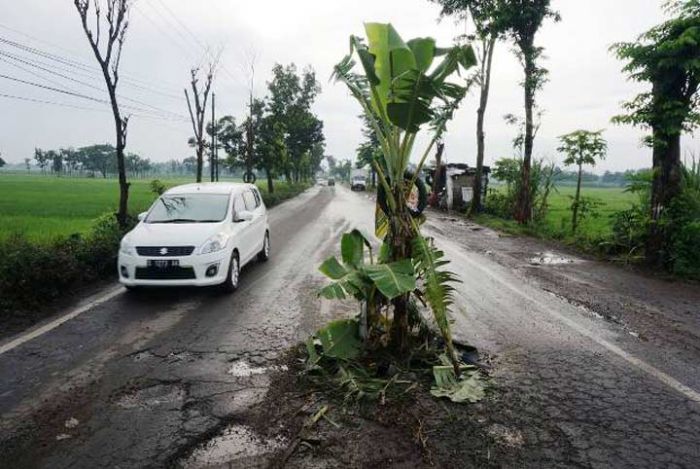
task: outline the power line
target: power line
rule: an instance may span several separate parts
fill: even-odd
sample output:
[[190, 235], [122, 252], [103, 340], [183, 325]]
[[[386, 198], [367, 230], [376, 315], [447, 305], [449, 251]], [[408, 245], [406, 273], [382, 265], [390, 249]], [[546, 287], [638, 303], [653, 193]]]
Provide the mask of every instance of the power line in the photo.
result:
[[[5, 56], [20, 62], [39, 69], [51, 74], [82, 85], [101, 92], [105, 92], [106, 89], [62, 74], [50, 69], [35, 64], [12, 55], [0, 50], [0, 56]], [[144, 106], [149, 107], [160, 112], [186, 119], [186, 117], [175, 112], [171, 111], [119, 94], [118, 97], [127, 101]], [[55, 84], [58, 84], [56, 82], [24, 68], [13, 63], [7, 62], [24, 70], [33, 75]], [[58, 83], [59, 86], [65, 86], [64, 84]]]
[[36, 103], [53, 105], [58, 106], [65, 107], [82, 110], [102, 112], [111, 112], [106, 109], [92, 108], [65, 103], [43, 100], [21, 96], [0, 93], [0, 97]]
[[[104, 112], [111, 113], [111, 110], [104, 109], [92, 108], [65, 103], [38, 99], [21, 96], [0, 93], [0, 98], [4, 98], [40, 104], [43, 104], [69, 108], [87, 111]], [[171, 125], [163, 123], [163, 120], [155, 116], [151, 116], [139, 114], [131, 114], [131, 117], [142, 118], [158, 121], [155, 125], [168, 128], [182, 133], [182, 130], [176, 128]], [[184, 121], [182, 124], [186, 124]]]
[[[189, 34], [202, 49], [205, 55], [209, 57], [210, 60], [215, 61], [217, 59], [207, 45], [202, 41], [196, 35], [162, 0], [157, 0], [161, 7], [174, 19], [177, 24], [175, 24], [175, 31], [179, 33], [181, 37], [185, 36], [178, 30], [178, 26], [183, 30]], [[229, 76], [230, 79], [241, 84], [240, 78], [236, 76], [222, 63], [219, 66], [224, 73]], [[148, 3], [161, 18], [165, 19], [163, 15], [156, 9], [152, 3]]]
[[[85, 99], [103, 104], [111, 105], [111, 102], [65, 89], [57, 88], [41, 84], [2, 74], [0, 74], [0, 78], [4, 78], [9, 80], [55, 92]], [[149, 110], [130, 105], [121, 105], [120, 107], [127, 109], [133, 109], [140, 112], [154, 114], [153, 111], [149, 111]], [[183, 118], [177, 119], [171, 118], [171, 119], [161, 116], [165, 120], [179, 120], [184, 122], [188, 120]]]
[[[27, 33], [0, 23], [0, 28], [4, 29], [27, 38], [33, 41], [45, 44], [53, 48], [61, 50], [75, 57], [82, 57], [82, 55], [73, 50], [62, 47], [52, 42], [38, 38]], [[139, 82], [147, 85], [151, 82], [144, 78], [138, 79], [136, 75], [130, 73], [122, 74], [124, 80]], [[174, 91], [178, 86], [173, 84], [161, 83], [167, 87], [165, 88], [170, 88]], [[85, 67], [92, 68], [100, 72], [96, 67], [86, 65], [80, 62], [75, 62]]]
[[[17, 48], [21, 50], [61, 64], [73, 68], [77, 69], [85, 73], [103, 75], [101, 70], [70, 59], [35, 48], [0, 36], [0, 43]], [[167, 93], [150, 86], [144, 86], [133, 82], [138, 80], [129, 79], [125, 74], [122, 78], [125, 84], [161, 94], [171, 96], [176, 96], [173, 94]]]

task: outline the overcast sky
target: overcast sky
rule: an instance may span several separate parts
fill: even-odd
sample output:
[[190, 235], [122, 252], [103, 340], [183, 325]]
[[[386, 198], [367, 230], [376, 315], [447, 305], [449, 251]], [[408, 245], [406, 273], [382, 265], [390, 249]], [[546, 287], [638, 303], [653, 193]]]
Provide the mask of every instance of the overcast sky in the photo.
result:
[[[129, 124], [127, 149], [157, 161], [190, 156], [192, 152], [186, 143], [191, 131], [182, 89], [189, 79], [189, 68], [206, 60], [205, 48], [224, 50], [215, 86], [218, 114], [243, 115], [247, 89], [245, 64], [255, 55], [255, 93], [263, 96], [273, 63], [312, 65], [323, 88], [314, 109], [324, 122], [328, 155], [351, 159], [360, 140], [359, 107], [342, 86], [328, 81], [333, 66], [347, 51], [349, 34], [363, 34], [363, 21], [391, 22], [406, 40], [416, 36], [432, 36], [447, 46], [465, 27], [448, 18], [439, 21], [439, 8], [426, 0], [244, 0], [137, 0], [133, 9], [122, 62], [123, 81], [119, 91], [134, 114]], [[552, 0], [553, 7], [561, 12], [562, 22], [545, 24], [535, 41], [547, 51], [545, 65], [550, 71], [550, 80], [538, 96], [539, 105], [545, 112], [535, 144], [535, 155], [558, 161], [556, 136], [578, 129], [605, 129], [609, 145], [608, 159], [597, 167], [597, 171], [651, 166], [650, 151], [640, 146], [641, 131], [609, 124], [610, 117], [619, 112], [619, 104], [644, 88], [627, 81], [620, 70], [622, 65], [607, 50], [613, 42], [631, 40], [662, 19], [661, 0]], [[97, 71], [87, 71], [75, 63], [94, 67], [95, 63], [71, 0], [0, 0], [0, 74], [106, 100]], [[0, 96], [0, 151], [7, 161], [18, 162], [33, 155], [34, 146], [46, 149], [115, 141], [112, 116], [105, 104], [62, 94], [0, 77], [0, 94], [43, 101], [39, 103]], [[511, 156], [514, 129], [504, 124], [504, 113], [523, 114], [522, 72], [509, 43], [500, 43], [494, 58], [493, 84], [486, 122], [486, 164], [502, 156]], [[474, 164], [476, 95], [475, 90], [447, 128], [445, 155], [448, 161]], [[47, 52], [64, 58], [68, 63], [60, 64], [36, 54]], [[25, 63], [46, 67], [81, 83], [53, 75]], [[700, 150], [698, 140], [685, 139], [686, 149]], [[32, 47], [35, 53], [13, 47], [6, 40]]]

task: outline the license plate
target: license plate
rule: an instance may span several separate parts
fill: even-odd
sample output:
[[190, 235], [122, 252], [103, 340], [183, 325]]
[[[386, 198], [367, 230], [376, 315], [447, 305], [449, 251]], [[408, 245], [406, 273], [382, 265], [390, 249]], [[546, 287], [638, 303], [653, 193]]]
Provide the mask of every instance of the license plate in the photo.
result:
[[168, 260], [157, 259], [153, 260], [147, 260], [147, 266], [162, 269], [170, 268], [179, 266], [179, 260]]

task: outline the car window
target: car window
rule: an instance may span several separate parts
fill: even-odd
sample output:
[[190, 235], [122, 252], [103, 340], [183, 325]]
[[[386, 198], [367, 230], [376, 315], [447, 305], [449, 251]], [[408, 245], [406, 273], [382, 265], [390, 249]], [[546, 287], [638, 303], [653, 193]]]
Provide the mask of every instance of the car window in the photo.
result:
[[236, 220], [237, 218], [237, 214], [241, 212], [246, 210], [246, 207], [244, 203], [243, 199], [241, 195], [236, 195], [234, 199], [233, 210], [233, 219]]
[[223, 194], [167, 194], [160, 197], [153, 205], [144, 223], [213, 223], [223, 221], [228, 211], [229, 197]]
[[254, 189], [252, 190], [256, 201], [256, 207], [258, 207], [261, 205], [262, 201], [261, 195], [260, 195], [258, 190], [256, 189]]
[[256, 202], [256, 200], [252, 192], [253, 191], [248, 190], [243, 193], [243, 197], [247, 211], [253, 211], [257, 207]]

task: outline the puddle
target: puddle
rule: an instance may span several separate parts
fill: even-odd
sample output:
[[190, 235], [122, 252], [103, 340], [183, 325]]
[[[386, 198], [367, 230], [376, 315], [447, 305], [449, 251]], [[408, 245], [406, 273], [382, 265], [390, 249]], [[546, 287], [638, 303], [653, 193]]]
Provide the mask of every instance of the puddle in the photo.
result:
[[199, 468], [215, 466], [238, 467], [267, 467], [268, 462], [264, 456], [269, 455], [283, 448], [285, 443], [284, 439], [263, 439], [256, 434], [248, 427], [241, 425], [231, 425], [223, 433], [194, 450], [190, 457], [181, 464], [186, 468]]
[[568, 258], [552, 252], [545, 252], [541, 253], [538, 253], [530, 259], [530, 265], [552, 265], [571, 264], [578, 261], [572, 258]]
[[163, 407], [180, 408], [186, 396], [184, 391], [179, 385], [173, 384], [159, 384], [142, 389], [136, 390], [119, 398], [116, 404], [125, 409]]
[[249, 377], [249, 376], [265, 374], [272, 371], [285, 371], [288, 369], [286, 365], [265, 367], [253, 366], [244, 360], [239, 360], [241, 361], [234, 362], [227, 372], [229, 374], [235, 377]]

